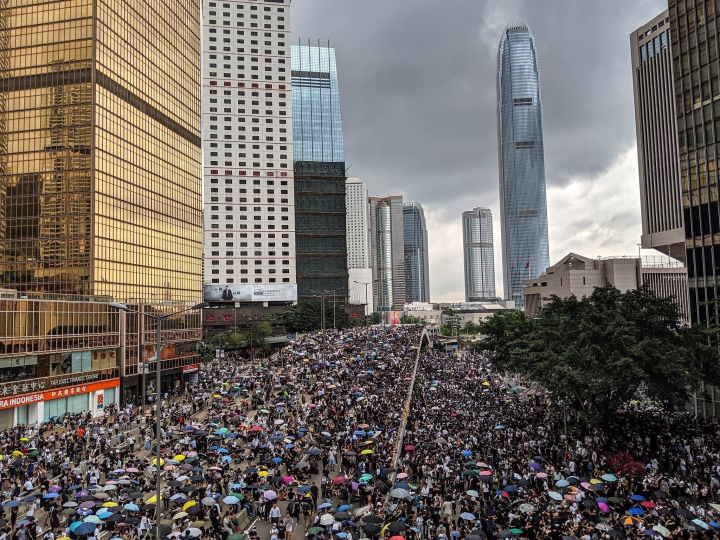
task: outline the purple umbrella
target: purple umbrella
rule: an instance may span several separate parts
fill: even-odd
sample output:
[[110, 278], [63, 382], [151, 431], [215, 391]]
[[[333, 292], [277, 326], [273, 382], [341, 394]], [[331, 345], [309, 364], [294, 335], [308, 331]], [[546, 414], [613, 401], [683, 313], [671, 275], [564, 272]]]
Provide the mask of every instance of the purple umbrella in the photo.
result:
[[88, 495], [89, 492], [87, 490], [84, 490], [80, 491], [75, 494], [75, 498], [81, 498]]
[[351, 486], [352, 488], [352, 490], [357, 490], [359, 486], [359, 483], [355, 482], [352, 482]]
[[89, 509], [94, 507], [95, 506], [95, 502], [91, 501], [85, 501], [79, 505], [78, 509]]
[[529, 467], [534, 470], [541, 470], [542, 468], [543, 467], [539, 464], [535, 462], [531, 462], [530, 464], [529, 462]]
[[48, 491], [51, 493], [57, 493], [61, 491], [62, 489], [62, 487], [58, 485], [51, 485]]

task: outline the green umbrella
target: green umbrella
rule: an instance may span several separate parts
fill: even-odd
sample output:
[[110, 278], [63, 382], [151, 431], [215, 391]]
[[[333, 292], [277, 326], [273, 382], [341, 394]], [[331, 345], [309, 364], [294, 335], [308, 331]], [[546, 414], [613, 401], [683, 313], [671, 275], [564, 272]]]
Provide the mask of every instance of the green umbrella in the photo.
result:
[[509, 530], [514, 534], [522, 534], [523, 532], [523, 530], [517, 528], [513, 528]]
[[273, 487], [270, 484], [260, 485], [260, 489], [267, 490], [271, 489]]
[[322, 527], [313, 527], [309, 529], [307, 533], [310, 535], [314, 535], [320, 533], [324, 531], [324, 528]]
[[196, 461], [198, 461], [199, 458], [195, 456], [188, 458], [184, 461], [187, 463], [192, 463]]
[[265, 414], [269, 414], [269, 411], [265, 409], [261, 409], [260, 412]]
[[229, 496], [233, 496], [239, 499], [240, 500], [244, 500], [245, 498], [246, 497], [242, 494], [234, 492], [233, 492], [229, 494], [231, 495]]
[[28, 454], [29, 457], [37, 457], [39, 454], [39, 450], [35, 449], [32, 449]]
[[226, 540], [245, 540], [245, 535], [239, 533], [236, 533], [229, 535]]

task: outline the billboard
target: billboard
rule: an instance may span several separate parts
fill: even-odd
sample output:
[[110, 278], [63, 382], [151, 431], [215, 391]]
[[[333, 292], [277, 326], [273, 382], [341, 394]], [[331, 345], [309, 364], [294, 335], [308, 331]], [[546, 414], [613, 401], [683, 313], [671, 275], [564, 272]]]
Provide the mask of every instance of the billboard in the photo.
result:
[[297, 301], [297, 284], [264, 284], [260, 285], [238, 284], [230, 284], [226, 285], [216, 284], [204, 286], [204, 300], [208, 302], [262, 302], [279, 301], [290, 302]]

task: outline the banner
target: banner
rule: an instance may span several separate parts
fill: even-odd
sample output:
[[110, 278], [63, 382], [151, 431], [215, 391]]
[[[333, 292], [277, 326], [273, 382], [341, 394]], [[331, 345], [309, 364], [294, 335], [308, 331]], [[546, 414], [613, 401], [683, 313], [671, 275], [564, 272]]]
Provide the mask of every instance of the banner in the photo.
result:
[[262, 285], [234, 284], [220, 285], [204, 285], [204, 300], [208, 302], [268, 302], [273, 301], [292, 302], [297, 301], [297, 284], [266, 284]]
[[[89, 384], [83, 384], [56, 390], [21, 395], [14, 397], [4, 398], [0, 398], [0, 410], [18, 406], [56, 399], [70, 396], [86, 394], [95, 391], [119, 387], [121, 380], [116, 378]], [[104, 405], [104, 393], [99, 402]]]

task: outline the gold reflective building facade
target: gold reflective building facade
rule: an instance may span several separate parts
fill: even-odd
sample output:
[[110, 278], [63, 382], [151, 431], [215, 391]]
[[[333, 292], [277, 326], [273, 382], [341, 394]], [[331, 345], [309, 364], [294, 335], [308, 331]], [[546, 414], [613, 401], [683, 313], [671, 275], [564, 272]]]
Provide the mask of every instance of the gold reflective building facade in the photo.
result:
[[190, 304], [200, 302], [202, 278], [202, 230], [200, 162], [199, 3], [195, 0], [0, 0], [0, 285], [35, 297], [35, 293], [108, 297], [122, 302]]

